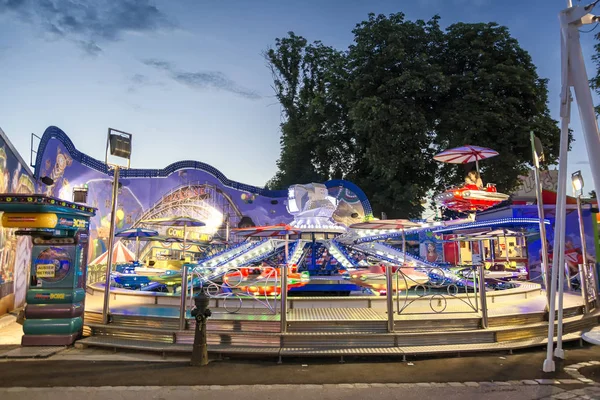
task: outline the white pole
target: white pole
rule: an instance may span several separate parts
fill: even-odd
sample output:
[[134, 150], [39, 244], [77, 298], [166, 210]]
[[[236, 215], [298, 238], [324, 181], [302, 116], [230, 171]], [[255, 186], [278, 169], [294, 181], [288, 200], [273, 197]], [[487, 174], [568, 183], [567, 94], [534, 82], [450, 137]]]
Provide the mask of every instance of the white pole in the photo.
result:
[[110, 287], [110, 276], [112, 268], [112, 261], [114, 249], [113, 250], [114, 245], [116, 218], [116, 213], [118, 193], [118, 189], [120, 170], [120, 166], [115, 166], [114, 172], [111, 205], [111, 215], [108, 245], [108, 256], [105, 280], [105, 287], [102, 319], [103, 317], [103, 324], [108, 324], [109, 320], [109, 309]]
[[600, 139], [593, 101], [580, 42], [580, 37], [579, 28], [581, 23], [587, 24], [594, 23], [592, 16], [585, 11], [582, 6], [576, 6], [571, 13], [566, 10], [561, 13], [561, 20], [562, 36], [566, 41], [568, 53], [568, 75], [572, 86], [573, 86], [578, 107], [592, 175], [595, 188], [600, 188], [600, 155]]
[[553, 358], [554, 328], [556, 305], [556, 289], [558, 278], [560, 264], [564, 262], [564, 249], [561, 250], [562, 241], [560, 236], [564, 236], [564, 219], [566, 204], [566, 184], [567, 162], [568, 142], [570, 115], [570, 106], [571, 98], [568, 75], [568, 50], [564, 39], [561, 34], [562, 93], [561, 94], [561, 134], [559, 156], [559, 167], [558, 190], [556, 205], [553, 256], [549, 313], [548, 334], [547, 353], [543, 365], [543, 372], [551, 372], [555, 370], [555, 364]]
[[[561, 114], [564, 126], [565, 119], [568, 127], [569, 118], [564, 118], [569, 109], [569, 99], [565, 96], [570, 94], [570, 84], [574, 87], [576, 97], [590, 164], [594, 185], [600, 188], [600, 158], [596, 155], [600, 154], [600, 138], [591, 93], [588, 82], [587, 73], [580, 43], [579, 29], [582, 24], [589, 24], [595, 22], [594, 18], [584, 7], [578, 6], [564, 10], [560, 13], [562, 49], [563, 53], [562, 62], [563, 93]], [[557, 343], [557, 348], [554, 355], [564, 359], [564, 352], [562, 348], [562, 298], [563, 287], [559, 285], [559, 321]], [[565, 280], [562, 274], [564, 266], [564, 224], [562, 228], [560, 254], [561, 280]], [[566, 193], [558, 198], [562, 203], [560, 216], [564, 222], [565, 214], [565, 201]], [[563, 182], [559, 176], [559, 185]], [[569, 7], [572, 2], [568, 1]], [[564, 179], [566, 184], [566, 175]]]
[[587, 285], [588, 281], [587, 272], [587, 246], [585, 234], [585, 229], [582, 208], [581, 197], [581, 193], [577, 193], [577, 206], [579, 225], [583, 263], [582, 267], [580, 267], [580, 279], [581, 293], [583, 298], [584, 304], [584, 312], [586, 315], [589, 311], [588, 298], [588, 290]]
[[548, 254], [546, 230], [542, 188], [539, 171], [539, 159], [535, 147], [535, 136], [532, 130], [530, 135], [533, 153], [534, 165], [534, 170], [538, 215], [540, 220], [539, 227], [542, 255], [541, 260], [541, 265], [542, 280], [546, 291], [547, 307], [548, 308], [550, 300], [550, 277], [548, 269]]

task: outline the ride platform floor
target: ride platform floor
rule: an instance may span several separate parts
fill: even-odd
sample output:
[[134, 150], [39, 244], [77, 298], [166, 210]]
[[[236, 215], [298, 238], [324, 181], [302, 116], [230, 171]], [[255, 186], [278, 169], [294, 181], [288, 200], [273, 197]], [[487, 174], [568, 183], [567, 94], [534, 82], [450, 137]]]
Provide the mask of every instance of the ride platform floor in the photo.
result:
[[[387, 314], [385, 310], [366, 308], [302, 308], [288, 310], [288, 321], [372, 321], [387, 320]], [[117, 300], [110, 303], [109, 309], [111, 314], [116, 315], [161, 318], [180, 318], [180, 307], [175, 305], [131, 304], [121, 300]], [[488, 303], [488, 316], [492, 317], [536, 313], [541, 313], [545, 311], [546, 299], [543, 295], [509, 302]], [[212, 313], [211, 319], [236, 320], [255, 319], [259, 315], [261, 320], [279, 321], [279, 316], [270, 309], [266, 308], [242, 309], [235, 313], [230, 313], [223, 309], [211, 309]], [[401, 314], [395, 313], [394, 320], [437, 319], [448, 319], [471, 318], [478, 316], [478, 312], [473, 311], [469, 312], [448, 310], [441, 313], [436, 313], [431, 310], [427, 313], [414, 314], [407, 310]], [[102, 305], [99, 296], [90, 296], [86, 301], [86, 313], [102, 313]], [[582, 306], [582, 298], [579, 294], [565, 293], [563, 303], [565, 309]], [[186, 310], [186, 318], [191, 319], [190, 311]]]

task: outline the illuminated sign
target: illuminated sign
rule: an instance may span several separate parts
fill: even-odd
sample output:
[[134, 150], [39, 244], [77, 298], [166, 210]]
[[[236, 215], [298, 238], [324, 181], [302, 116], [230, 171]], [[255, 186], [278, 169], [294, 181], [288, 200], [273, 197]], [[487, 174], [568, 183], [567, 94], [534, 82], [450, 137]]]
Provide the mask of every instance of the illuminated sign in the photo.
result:
[[43, 300], [64, 300], [66, 296], [65, 293], [38, 293], [34, 295], [35, 300], [36, 299]]
[[42, 278], [54, 278], [55, 276], [56, 269], [54, 264], [38, 264], [36, 267], [36, 273], [37, 277]]
[[[212, 236], [207, 234], [193, 231], [187, 231], [187, 240], [207, 242], [212, 240]], [[183, 239], [184, 235], [184, 230], [181, 228], [171, 228], [173, 227], [167, 229], [167, 236], [172, 237], [179, 238]]]
[[7, 213], [5, 212], [2, 217], [2, 226], [8, 228], [55, 228], [58, 222], [58, 218], [56, 214], [52, 213]]
[[87, 228], [88, 223], [85, 219], [61, 217], [58, 221], [59, 225], [76, 228], [83, 228], [83, 229]]

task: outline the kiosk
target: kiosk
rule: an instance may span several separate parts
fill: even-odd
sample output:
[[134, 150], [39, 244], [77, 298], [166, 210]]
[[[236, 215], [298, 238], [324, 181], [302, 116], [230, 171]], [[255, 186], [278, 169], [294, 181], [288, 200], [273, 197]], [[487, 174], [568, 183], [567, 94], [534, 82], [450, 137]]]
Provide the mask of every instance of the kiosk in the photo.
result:
[[5, 212], [2, 216], [2, 226], [6, 228], [19, 228], [14, 234], [31, 236], [33, 243], [29, 282], [26, 297], [25, 317], [22, 342], [22, 346], [70, 345], [81, 336], [83, 326], [89, 223], [90, 218], [95, 215], [96, 209], [83, 205], [40, 195], [1, 194], [0, 199], [0, 211]]

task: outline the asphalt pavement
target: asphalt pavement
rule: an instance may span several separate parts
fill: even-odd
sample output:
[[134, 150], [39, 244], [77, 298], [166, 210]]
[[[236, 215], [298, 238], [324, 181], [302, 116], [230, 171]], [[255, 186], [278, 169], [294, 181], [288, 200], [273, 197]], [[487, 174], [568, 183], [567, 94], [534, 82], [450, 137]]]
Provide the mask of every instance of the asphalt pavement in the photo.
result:
[[[80, 352], [81, 357], [60, 358], [60, 354], [47, 360], [0, 361], [0, 387], [59, 387], [82, 386], [90, 387], [113, 386], [175, 386], [220, 385], [325, 384], [456, 382], [500, 382], [549, 378], [558, 379], [567, 379], [571, 377], [565, 370], [547, 374], [542, 372], [541, 367], [546, 354], [542, 348], [517, 352], [511, 355], [504, 353], [445, 358], [412, 359], [402, 363], [400, 359], [380, 358], [347, 358], [345, 363], [339, 363], [339, 358], [319, 359], [284, 359], [283, 364], [278, 365], [275, 358], [265, 359], [232, 359], [216, 360], [204, 367], [193, 367], [184, 359], [179, 358], [168, 362], [150, 361], [136, 361], [135, 354], [129, 354], [126, 361], [110, 361], [111, 352], [106, 352], [103, 362], [87, 359], [85, 352]], [[600, 359], [600, 347], [587, 346], [582, 348], [569, 344], [566, 348], [566, 365]], [[598, 379], [599, 368], [593, 366], [582, 370]], [[123, 353], [119, 352], [113, 355], [123, 360]]]
[[416, 385], [400, 386], [344, 386], [340, 385], [322, 386], [278, 386], [228, 387], [141, 387], [50, 389], [38, 390], [32, 389], [8, 391], [0, 388], [0, 395], [3, 400], [78, 400], [84, 398], [88, 400], [121, 400], [157, 399], [164, 400], [193, 399], [212, 400], [233, 399], [256, 400], [304, 400], [308, 399], [331, 400], [337, 399], [350, 400], [384, 400], [391, 399], [414, 400], [433, 399], [456, 400], [478, 400], [482, 399], [497, 400], [566, 399], [597, 398], [600, 388], [592, 387], [571, 390], [553, 386], [528, 386], [484, 387], [425, 387]]

